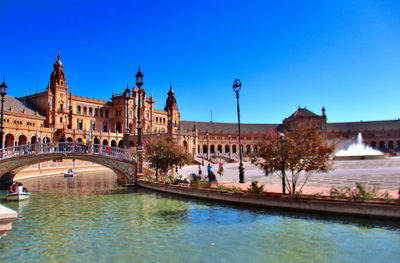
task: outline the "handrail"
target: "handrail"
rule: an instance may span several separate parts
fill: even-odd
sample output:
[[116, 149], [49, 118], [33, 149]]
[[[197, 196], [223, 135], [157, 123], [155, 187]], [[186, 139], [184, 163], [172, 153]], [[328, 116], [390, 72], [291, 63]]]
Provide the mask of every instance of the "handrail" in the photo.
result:
[[39, 154], [68, 153], [75, 153], [91, 155], [104, 156], [130, 161], [135, 160], [135, 153], [129, 150], [104, 145], [94, 144], [85, 144], [81, 142], [52, 142], [48, 143], [41, 143], [22, 145], [9, 147], [0, 150], [0, 160], [6, 160], [4, 159], [14, 158]]

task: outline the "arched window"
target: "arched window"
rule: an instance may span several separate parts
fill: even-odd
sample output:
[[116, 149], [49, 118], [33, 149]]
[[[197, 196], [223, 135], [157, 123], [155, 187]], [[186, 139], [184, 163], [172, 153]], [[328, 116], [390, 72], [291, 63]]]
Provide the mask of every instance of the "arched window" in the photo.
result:
[[78, 105], [77, 108], [77, 113], [80, 114], [81, 114], [81, 106]]
[[93, 115], [93, 110], [90, 106], [89, 109], [89, 115], [93, 116], [91, 115]]
[[86, 116], [87, 112], [87, 107], [85, 105], [83, 108], [83, 114], [85, 114]]
[[98, 109], [96, 107], [94, 111], [94, 116], [98, 116]]
[[216, 146], [212, 145], [210, 147], [210, 153], [213, 154], [215, 153], [215, 147]]
[[229, 153], [230, 152], [229, 145], [225, 145], [225, 153]]
[[100, 109], [100, 117], [103, 117], [103, 111], [104, 110]]
[[232, 148], [232, 153], [237, 153], [237, 149], [236, 145], [233, 145]]

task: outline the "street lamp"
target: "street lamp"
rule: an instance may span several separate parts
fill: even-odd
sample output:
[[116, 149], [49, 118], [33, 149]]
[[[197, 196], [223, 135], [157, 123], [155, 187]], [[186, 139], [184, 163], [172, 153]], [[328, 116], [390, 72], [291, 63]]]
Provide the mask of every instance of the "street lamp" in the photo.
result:
[[210, 158], [210, 154], [209, 151], [210, 153], [209, 144], [209, 133], [207, 129], [206, 133], [207, 139], [207, 160], [211, 159]]
[[231, 134], [228, 134], [229, 144], [229, 159], [232, 159], [232, 150], [231, 147], [232, 149], [231, 144]]
[[142, 140], [141, 136], [142, 136], [141, 117], [140, 111], [141, 103], [141, 87], [143, 84], [143, 75], [140, 70], [140, 66], [139, 65], [139, 69], [136, 75], [136, 84], [138, 88], [138, 112], [137, 131], [138, 135], [137, 142], [137, 148], [138, 150], [142, 150]]
[[192, 131], [193, 141], [193, 160], [195, 157], [195, 153], [196, 149], [195, 144], [195, 138], [196, 132], [195, 134], [195, 129], [194, 127]]
[[240, 159], [239, 170], [239, 183], [244, 183], [244, 171], [242, 157], [243, 148], [241, 140], [240, 123], [240, 117], [239, 98], [239, 92], [241, 88], [241, 83], [239, 79], [235, 79], [234, 83], [233, 84], [233, 89], [235, 93], [236, 91], [237, 105], [238, 122], [239, 142], [239, 155]]
[[286, 194], [285, 187], [285, 182], [286, 178], [285, 173], [285, 167], [284, 150], [284, 144], [285, 142], [284, 137], [284, 133], [280, 133], [281, 151], [282, 167], [281, 165], [282, 171], [282, 192], [284, 196]]
[[4, 131], [3, 132], [4, 127], [3, 126], [4, 112], [3, 108], [4, 104], [4, 97], [7, 93], [7, 86], [5, 82], [5, 79], [3, 79], [3, 83], [0, 86], [1, 104], [1, 112], [0, 129], [0, 149], [3, 149], [3, 145]]
[[129, 139], [130, 135], [129, 126], [129, 100], [131, 95], [130, 93], [130, 89], [127, 87], [124, 92], [124, 94], [126, 105], [126, 119], [125, 136], [125, 145], [126, 149], [129, 149]]

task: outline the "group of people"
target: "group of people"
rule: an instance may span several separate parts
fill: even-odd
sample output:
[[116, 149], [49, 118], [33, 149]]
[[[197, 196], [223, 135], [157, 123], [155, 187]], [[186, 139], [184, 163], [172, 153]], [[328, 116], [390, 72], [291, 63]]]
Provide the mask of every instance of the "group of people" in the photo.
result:
[[28, 192], [28, 189], [26, 187], [25, 188], [21, 182], [15, 182], [10, 186], [9, 191], [9, 193], [17, 193]]
[[[214, 172], [212, 171], [212, 167], [210, 163], [207, 166], [207, 173], [208, 181], [211, 182], [217, 182], [216, 176]], [[223, 162], [219, 163], [219, 167], [217, 172], [222, 178], [224, 171]], [[199, 175], [200, 179], [202, 175], [202, 167], [203, 166], [199, 165]]]

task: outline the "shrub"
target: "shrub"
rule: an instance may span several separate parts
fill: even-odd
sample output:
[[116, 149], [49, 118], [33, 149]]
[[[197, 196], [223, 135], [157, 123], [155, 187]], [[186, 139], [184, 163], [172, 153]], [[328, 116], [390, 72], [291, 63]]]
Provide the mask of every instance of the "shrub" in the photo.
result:
[[388, 191], [382, 192], [384, 193], [379, 193], [379, 188], [375, 187], [376, 186], [370, 187], [368, 188], [365, 184], [360, 182], [356, 182], [356, 188], [351, 189], [350, 187], [339, 188], [333, 187], [330, 190], [330, 196], [335, 198], [346, 199], [358, 200], [362, 201], [367, 200], [371, 200], [382, 199], [388, 201], [392, 200], [393, 198], [389, 193]]
[[264, 185], [258, 186], [258, 181], [253, 181], [251, 184], [251, 185], [247, 190], [246, 192], [248, 193], [255, 194], [259, 194], [263, 192], [264, 190]]
[[218, 185], [217, 189], [222, 191], [226, 191], [230, 192], [239, 193], [243, 191], [241, 189], [234, 186], [230, 187], [229, 187], [222, 185]]
[[208, 186], [208, 182], [204, 181], [196, 181], [191, 185], [195, 188], [204, 188], [207, 184]]

